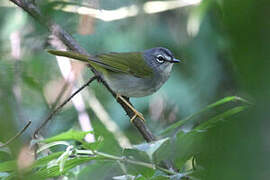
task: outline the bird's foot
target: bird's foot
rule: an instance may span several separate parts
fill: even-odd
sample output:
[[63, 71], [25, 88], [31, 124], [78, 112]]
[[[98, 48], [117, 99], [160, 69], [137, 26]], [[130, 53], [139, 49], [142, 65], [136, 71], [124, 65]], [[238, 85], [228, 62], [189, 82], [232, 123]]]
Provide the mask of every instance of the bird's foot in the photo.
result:
[[137, 116], [138, 117], [145, 122], [145, 120], [142, 114], [143, 113], [138, 112], [124, 97], [118, 94], [116, 94], [116, 100], [120, 99], [132, 110], [134, 114], [132, 118], [130, 120], [132, 124], [134, 120]]

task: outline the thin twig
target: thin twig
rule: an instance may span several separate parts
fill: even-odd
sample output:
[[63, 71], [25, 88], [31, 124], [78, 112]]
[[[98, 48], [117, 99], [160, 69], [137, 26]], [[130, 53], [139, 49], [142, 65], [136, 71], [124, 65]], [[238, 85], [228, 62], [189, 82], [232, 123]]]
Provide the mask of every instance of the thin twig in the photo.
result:
[[2, 147], [6, 146], [12, 142], [22, 134], [30, 125], [32, 123], [30, 119], [27, 124], [20, 130], [22, 131], [19, 131], [16, 135], [11, 138], [5, 143], [1, 145], [0, 146], [1, 149]]
[[177, 172], [171, 171], [165, 168], [158, 166], [158, 165], [145, 162], [134, 160], [128, 158], [124, 156], [125, 157], [121, 157], [105, 153], [97, 151], [83, 151], [77, 150], [78, 154], [86, 154], [93, 155], [93, 153], [106, 159], [110, 160], [114, 160], [131, 164], [136, 165], [142, 166], [148, 168], [154, 169], [158, 169], [163, 172], [170, 175], [177, 175]]
[[62, 107], [66, 104], [77, 94], [86, 87], [93, 81], [98, 78], [96, 77], [98, 76], [94, 76], [88, 80], [87, 83], [86, 83], [77, 90], [69, 97], [61, 104], [54, 110], [50, 113], [50, 114], [44, 121], [39, 128], [38, 127], [34, 133], [33, 137], [36, 138], [37, 138], [37, 136], [40, 130], [41, 129], [45, 126], [60, 109], [62, 109]]
[[67, 81], [65, 81], [64, 84], [61, 89], [59, 93], [58, 94], [57, 98], [56, 99], [53, 103], [51, 107], [51, 109], [55, 109], [55, 108], [58, 104], [62, 98], [68, 88], [69, 85]]

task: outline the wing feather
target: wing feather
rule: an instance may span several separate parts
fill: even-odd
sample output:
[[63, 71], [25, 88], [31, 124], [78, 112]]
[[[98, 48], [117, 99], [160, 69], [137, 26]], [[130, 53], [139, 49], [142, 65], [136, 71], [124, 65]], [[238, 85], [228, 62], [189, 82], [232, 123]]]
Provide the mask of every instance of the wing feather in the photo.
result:
[[125, 72], [126, 73], [131, 74], [137, 77], [145, 77], [150, 76], [153, 72], [152, 70], [147, 64], [143, 58], [142, 53], [138, 52], [133, 52], [129, 53], [113, 53], [103, 54], [97, 55], [97, 59], [98, 59], [103, 63], [107, 65], [109, 64], [110, 68], [116, 69], [121, 72]]
[[73, 59], [89, 63], [91, 65], [98, 70], [102, 71], [102, 68], [115, 72], [117, 72], [131, 74], [137, 77], [145, 77], [150, 76], [153, 72], [152, 70], [147, 64], [143, 58], [142, 53], [138, 52], [124, 53], [113, 53], [101, 54], [94, 57], [92, 57], [77, 53], [76, 52], [66, 51], [48, 50], [49, 53], [59, 56], [63, 56], [73, 58]]

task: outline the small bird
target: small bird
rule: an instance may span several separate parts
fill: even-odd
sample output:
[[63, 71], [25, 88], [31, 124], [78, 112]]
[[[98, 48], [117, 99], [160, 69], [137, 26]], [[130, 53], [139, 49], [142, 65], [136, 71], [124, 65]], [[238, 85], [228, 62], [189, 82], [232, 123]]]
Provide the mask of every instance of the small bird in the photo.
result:
[[108, 53], [104, 54], [100, 54], [92, 57], [77, 53], [76, 52], [66, 51], [49, 50], [48, 52], [55, 55], [59, 56], [63, 56], [86, 62], [90, 64], [93, 67], [99, 72], [100, 72], [102, 77], [112, 90], [116, 93], [117, 97], [127, 104], [133, 111], [134, 115], [131, 119], [132, 122], [137, 116], [144, 120], [142, 114], [137, 111], [123, 96], [128, 98], [131, 97], [141, 97], [150, 95], [157, 91], [168, 79], [174, 63], [178, 63], [182, 61], [177, 59], [172, 55], [171, 51], [165, 48], [161, 47], [155, 47], [157, 48], [148, 49], [142, 52]]

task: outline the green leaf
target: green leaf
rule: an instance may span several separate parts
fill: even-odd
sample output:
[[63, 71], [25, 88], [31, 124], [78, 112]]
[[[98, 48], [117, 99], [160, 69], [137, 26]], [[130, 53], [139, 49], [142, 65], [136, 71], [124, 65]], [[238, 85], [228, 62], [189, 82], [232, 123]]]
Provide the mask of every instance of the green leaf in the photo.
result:
[[91, 143], [83, 143], [83, 147], [87, 149], [94, 150], [98, 150], [104, 143], [104, 138], [101, 136], [99, 136], [95, 142]]
[[40, 152], [55, 146], [59, 145], [70, 146], [70, 144], [68, 142], [64, 141], [54, 141], [56, 142], [52, 142], [47, 144], [42, 145], [37, 151], [37, 153], [41, 153]]
[[135, 159], [139, 161], [147, 162], [151, 162], [150, 161], [148, 154], [144, 151], [142, 151], [135, 149], [124, 149], [123, 154], [124, 156], [129, 158], [131, 159]]
[[129, 175], [123, 175], [121, 176], [117, 176], [113, 177], [113, 180], [135, 180], [135, 176]]
[[176, 138], [175, 144], [172, 146], [172, 152], [178, 151], [172, 155], [178, 168], [182, 168], [183, 166], [186, 162], [188, 160], [193, 156], [197, 154], [200, 150], [200, 143], [205, 131], [207, 131], [207, 129], [211, 128], [217, 123], [221, 121], [229, 118], [236, 114], [241, 112], [245, 110], [248, 106], [237, 106], [213, 117], [206, 121], [198, 125], [193, 129], [187, 133], [180, 131], [177, 133]]
[[[156, 160], [156, 156], [158, 156], [156, 153], [160, 150], [163, 145], [165, 146], [166, 142], [170, 141], [169, 140], [169, 138], [165, 138], [154, 142], [149, 143], [145, 143], [137, 145], [134, 145], [132, 149], [125, 149], [124, 152], [124, 156], [128, 157], [130, 159], [135, 159], [138, 161], [145, 162], [149, 162], [153, 163], [153, 160]], [[137, 165], [129, 164], [127, 164], [127, 168], [129, 173], [137, 175], [140, 174], [149, 179], [151, 177], [152, 177], [155, 171], [155, 170]]]
[[62, 151], [63, 152], [59, 152], [53, 153], [47, 156], [41, 158], [34, 162], [33, 167], [33, 168], [43, 166], [47, 166], [49, 162], [55, 159], [56, 159], [61, 156], [61, 154], [65, 153]]
[[73, 150], [74, 150], [73, 146], [68, 146], [70, 147], [67, 147], [66, 151], [56, 160], [59, 161], [59, 168], [60, 172], [63, 172], [64, 168], [64, 166], [70, 155], [72, 155]]
[[[10, 151], [9, 147], [3, 146], [5, 147], [1, 147], [0, 150], [0, 162], [3, 161], [10, 160], [12, 154], [11, 153], [11, 149]], [[2, 145], [1, 141], [0, 144], [1, 145]]]
[[94, 157], [78, 157], [66, 160], [64, 166], [63, 171], [60, 171], [60, 167], [58, 166], [53, 166], [49, 168], [43, 168], [40, 170], [35, 172], [29, 179], [41, 178], [45, 178], [56, 177], [65, 174], [69, 170], [77, 166], [78, 165], [97, 159], [97, 158], [93, 156]]
[[153, 155], [165, 142], [169, 140], [169, 138], [165, 138], [163, 139], [149, 143], [145, 143], [137, 145], [134, 145], [133, 148], [144, 152], [149, 156], [150, 160], [153, 160]]
[[[1, 147], [0, 150], [0, 152], [4, 152], [6, 154], [11, 155], [11, 152], [9, 148], [7, 147]], [[4, 144], [0, 142], [0, 145], [2, 145]]]
[[[148, 155], [145, 151], [141, 151], [136, 149], [125, 149], [123, 153], [124, 157], [127, 157], [129, 159], [133, 159], [137, 161], [143, 162], [147, 162], [150, 163], [150, 159]], [[154, 174], [154, 170], [153, 169], [144, 167], [139, 165], [129, 164], [125, 164], [126, 166], [127, 172], [130, 174], [136, 175], [140, 174], [144, 176], [145, 177], [150, 177]]]
[[0, 172], [8, 172], [16, 170], [17, 166], [17, 164], [15, 160], [13, 160], [11, 161], [1, 162], [0, 165]]
[[156, 170], [154, 175], [149, 179], [152, 180], [170, 180], [169, 176], [163, 172], [158, 170]]
[[84, 166], [84, 167], [80, 172], [78, 176], [78, 180], [83, 179], [85, 179], [85, 177], [93, 177], [87, 179], [99, 180], [108, 179], [108, 175], [111, 175], [113, 171], [114, 176], [116, 174], [121, 174], [122, 172], [122, 171], [119, 167], [118, 163], [117, 163], [114, 161], [108, 161], [98, 160], [90, 164], [89, 166]]
[[237, 101], [245, 103], [250, 105], [250, 103], [246, 100], [240, 97], [234, 96], [231, 96], [223, 98], [222, 99], [218, 101], [207, 106], [201, 110], [189, 116], [184, 119], [177, 122], [171, 125], [161, 132], [162, 135], [164, 135], [176, 129], [177, 129], [182, 126], [189, 121], [193, 119], [199, 115], [203, 113], [226, 103]]
[[199, 125], [194, 129], [194, 131], [201, 132], [208, 129], [212, 127], [217, 123], [222, 120], [224, 120], [234, 115], [243, 111], [249, 107], [247, 106], [238, 106], [226, 111], [225, 112], [218, 115]]
[[135, 177], [135, 180], [146, 180], [149, 179], [141, 175], [139, 175]]
[[5, 180], [9, 175], [10, 177], [10, 174], [5, 172], [0, 172], [0, 178], [1, 180]]
[[86, 131], [88, 132], [81, 131], [77, 131], [72, 129], [68, 131], [57, 135], [46, 139], [41, 141], [47, 143], [58, 141], [62, 141], [73, 140], [81, 142], [83, 142], [84, 137], [88, 134], [93, 132], [91, 131]]

